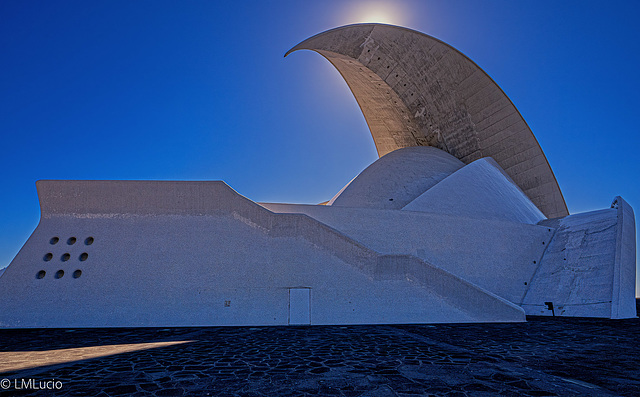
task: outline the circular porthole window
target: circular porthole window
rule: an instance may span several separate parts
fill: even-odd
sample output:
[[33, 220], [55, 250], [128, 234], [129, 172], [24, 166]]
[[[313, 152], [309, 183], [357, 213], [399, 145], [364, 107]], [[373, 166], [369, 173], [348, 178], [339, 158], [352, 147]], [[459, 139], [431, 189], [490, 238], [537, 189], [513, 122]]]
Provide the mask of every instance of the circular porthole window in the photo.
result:
[[43, 260], [45, 261], [49, 261], [53, 258], [53, 254], [52, 253], [48, 253], [44, 255]]
[[84, 252], [86, 253], [83, 253], [79, 256], [79, 260], [82, 261], [86, 261], [88, 258], [88, 253]]
[[71, 237], [67, 240], [67, 244], [70, 245], [72, 245], [76, 243], [77, 239], [75, 237]]
[[72, 276], [73, 276], [74, 280], [75, 279], [79, 278], [82, 274], [82, 271], [78, 269], [74, 271]]
[[94, 238], [92, 237], [87, 237], [85, 240], [85, 245], [89, 246], [89, 245], [93, 244], [94, 240]]
[[50, 240], [50, 244], [53, 245], [57, 244], [59, 242], [59, 238], [57, 237], [52, 237]]
[[62, 270], [58, 270], [55, 274], [55, 278], [58, 279], [62, 278], [64, 275], [64, 271]]
[[62, 255], [61, 258], [62, 261], [68, 261], [70, 258], [70, 254], [68, 253], [66, 253]]
[[45, 277], [46, 273], [44, 270], [40, 270], [42, 271], [37, 272], [36, 277], [36, 279], [43, 279]]

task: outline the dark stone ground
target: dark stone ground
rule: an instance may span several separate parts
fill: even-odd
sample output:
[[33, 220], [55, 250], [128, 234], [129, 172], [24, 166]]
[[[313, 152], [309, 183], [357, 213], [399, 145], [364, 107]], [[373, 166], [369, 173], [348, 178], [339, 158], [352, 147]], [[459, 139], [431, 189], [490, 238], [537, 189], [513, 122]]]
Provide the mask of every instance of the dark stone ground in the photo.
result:
[[158, 328], [112, 329], [56, 329], [0, 330], [0, 352], [51, 350], [92, 346], [180, 340], [195, 340], [190, 343], [0, 374], [0, 379], [58, 380], [64, 383], [61, 391], [5, 390], [0, 395], [184, 396], [427, 396], [640, 396], [640, 319], [610, 320], [531, 317], [527, 323], [497, 324], [399, 325], [363, 326]]

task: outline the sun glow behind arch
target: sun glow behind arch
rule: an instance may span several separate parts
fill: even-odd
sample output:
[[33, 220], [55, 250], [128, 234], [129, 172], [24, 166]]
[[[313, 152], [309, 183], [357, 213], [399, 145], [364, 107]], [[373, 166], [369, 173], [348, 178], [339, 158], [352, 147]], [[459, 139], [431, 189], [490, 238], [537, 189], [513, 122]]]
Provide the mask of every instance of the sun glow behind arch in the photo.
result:
[[400, 1], [361, 1], [359, 2], [351, 3], [342, 15], [342, 24], [369, 23], [378, 23], [405, 26], [409, 25], [409, 12], [405, 4]]

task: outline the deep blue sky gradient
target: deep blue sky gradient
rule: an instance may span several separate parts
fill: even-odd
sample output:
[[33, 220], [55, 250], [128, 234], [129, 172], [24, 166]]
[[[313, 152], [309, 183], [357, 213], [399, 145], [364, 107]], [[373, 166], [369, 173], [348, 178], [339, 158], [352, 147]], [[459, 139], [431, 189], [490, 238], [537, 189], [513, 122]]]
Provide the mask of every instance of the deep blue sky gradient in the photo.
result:
[[608, 208], [614, 196], [620, 195], [640, 212], [639, 161], [640, 26], [638, 2], [552, 1], [269, 1], [38, 1], [4, 0], [0, 3], [0, 167], [0, 268], [7, 266], [36, 226], [40, 215], [34, 181], [41, 179], [128, 179], [223, 180], [240, 193], [256, 201], [316, 203], [330, 199], [342, 186], [378, 157], [358, 105], [339, 75], [323, 58], [312, 52], [296, 52], [284, 60], [283, 54], [298, 42], [327, 29], [354, 22], [368, 22], [366, 9], [388, 8], [389, 22], [419, 30], [453, 45], [481, 66], [507, 93], [535, 133], [555, 173], [571, 213]]

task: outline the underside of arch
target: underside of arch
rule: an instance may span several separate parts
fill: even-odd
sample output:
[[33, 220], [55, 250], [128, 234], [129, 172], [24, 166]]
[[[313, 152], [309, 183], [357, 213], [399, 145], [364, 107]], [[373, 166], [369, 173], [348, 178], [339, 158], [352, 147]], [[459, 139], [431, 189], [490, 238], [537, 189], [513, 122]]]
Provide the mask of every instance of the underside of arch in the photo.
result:
[[413, 146], [434, 146], [451, 154], [467, 164], [484, 157], [492, 157], [545, 215], [550, 218], [568, 216], [567, 207], [555, 177], [542, 150], [530, 129], [511, 101], [495, 82], [476, 64], [454, 48], [430, 36], [408, 29], [390, 25], [370, 24], [357, 24], [333, 29], [307, 39], [290, 50], [285, 56], [296, 50], [305, 49], [316, 51], [331, 62], [344, 78], [359, 104], [373, 137], [379, 157], [401, 148]]

